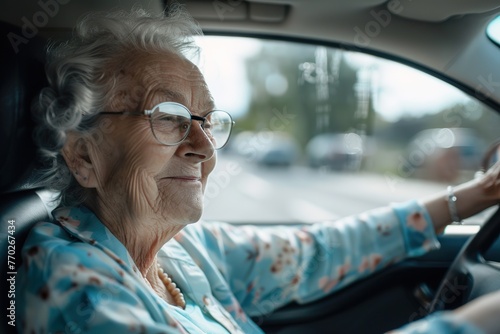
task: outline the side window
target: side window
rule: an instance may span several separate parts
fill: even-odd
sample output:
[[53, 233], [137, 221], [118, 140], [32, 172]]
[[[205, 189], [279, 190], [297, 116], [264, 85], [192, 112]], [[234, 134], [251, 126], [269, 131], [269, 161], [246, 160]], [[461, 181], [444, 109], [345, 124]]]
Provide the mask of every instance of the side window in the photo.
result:
[[204, 219], [237, 222], [312, 222], [327, 219], [334, 219], [398, 201], [424, 196], [471, 178], [478, 169], [484, 151], [497, 137], [500, 119], [495, 111], [450, 85], [413, 68], [374, 56], [316, 45], [246, 38], [205, 36], [198, 41], [202, 49], [199, 63], [219, 109], [224, 109], [232, 115], [236, 123], [230, 143], [218, 153], [218, 164], [207, 187]]
[[486, 32], [488, 37], [495, 43], [500, 47], [500, 16], [498, 16], [488, 24], [487, 30]]

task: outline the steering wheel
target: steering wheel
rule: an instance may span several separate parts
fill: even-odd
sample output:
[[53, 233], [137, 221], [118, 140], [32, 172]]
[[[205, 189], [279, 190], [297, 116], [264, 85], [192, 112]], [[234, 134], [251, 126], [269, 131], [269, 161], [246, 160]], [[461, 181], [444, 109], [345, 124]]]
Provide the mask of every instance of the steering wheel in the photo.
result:
[[500, 207], [488, 220], [482, 227], [477, 234], [469, 239], [455, 259], [441, 283], [438, 289], [430, 308], [430, 312], [441, 310], [449, 310], [454, 309], [476, 298], [491, 292], [500, 290], [500, 265], [486, 261], [483, 256], [484, 254], [500, 235]]
[[[476, 235], [470, 238], [463, 247], [455, 259], [441, 283], [430, 307], [430, 312], [454, 309], [476, 298], [491, 292], [500, 290], [500, 264], [486, 261], [483, 256], [500, 235], [500, 207], [496, 212], [486, 221]], [[492, 145], [485, 155], [482, 165], [482, 169], [485, 170], [489, 167], [490, 162], [500, 146], [500, 141]]]

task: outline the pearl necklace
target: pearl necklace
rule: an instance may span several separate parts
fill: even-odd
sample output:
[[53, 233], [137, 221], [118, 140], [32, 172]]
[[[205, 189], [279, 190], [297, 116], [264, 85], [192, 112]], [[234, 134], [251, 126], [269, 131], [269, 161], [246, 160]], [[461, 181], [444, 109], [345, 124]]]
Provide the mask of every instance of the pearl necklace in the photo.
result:
[[162, 268], [158, 268], [158, 275], [160, 279], [164, 284], [167, 290], [171, 295], [174, 299], [176, 306], [181, 307], [179, 308], [185, 309], [186, 304], [183, 293], [180, 290], [168, 275], [164, 272]]

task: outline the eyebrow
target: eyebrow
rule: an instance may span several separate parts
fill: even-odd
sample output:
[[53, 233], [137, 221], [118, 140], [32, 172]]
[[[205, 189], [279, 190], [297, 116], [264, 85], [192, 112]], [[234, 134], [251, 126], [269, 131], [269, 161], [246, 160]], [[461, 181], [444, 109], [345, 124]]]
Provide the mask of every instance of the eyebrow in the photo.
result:
[[158, 89], [160, 90], [155, 90], [153, 94], [151, 95], [155, 96], [160, 95], [165, 97], [169, 100], [171, 100], [174, 102], [185, 103], [185, 100], [183, 95], [175, 91], [167, 89]]
[[[184, 105], [190, 110], [192, 110], [187, 106], [187, 102], [185, 99], [184, 95], [180, 93], [173, 90], [167, 89], [163, 88], [165, 89], [159, 89], [154, 91], [152, 95], [155, 96], [159, 95], [164, 97], [169, 101], [180, 103]], [[203, 104], [203, 108], [202, 112], [209, 112], [215, 109], [215, 105], [212, 99], [206, 99]]]

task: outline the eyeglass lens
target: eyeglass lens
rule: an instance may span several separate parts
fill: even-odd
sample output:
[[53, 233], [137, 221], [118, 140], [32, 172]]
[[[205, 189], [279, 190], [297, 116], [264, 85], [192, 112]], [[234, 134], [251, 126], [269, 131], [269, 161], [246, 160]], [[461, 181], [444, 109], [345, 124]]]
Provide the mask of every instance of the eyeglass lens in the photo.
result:
[[[184, 106], [177, 103], [168, 102], [162, 103], [155, 108], [151, 116], [151, 123], [154, 135], [160, 142], [166, 145], [175, 145], [180, 143], [188, 136], [192, 123], [191, 115], [188, 109]], [[230, 116], [227, 112], [217, 110], [211, 112], [205, 116], [205, 121], [202, 122], [202, 127], [204, 131], [210, 139], [216, 149], [222, 148], [228, 140], [232, 129], [232, 120]]]

